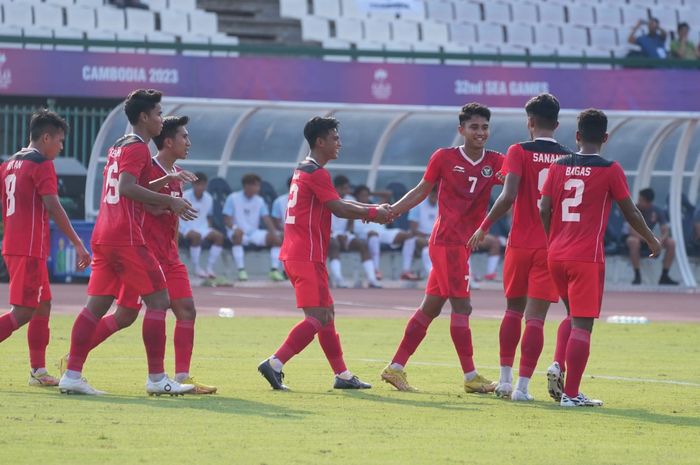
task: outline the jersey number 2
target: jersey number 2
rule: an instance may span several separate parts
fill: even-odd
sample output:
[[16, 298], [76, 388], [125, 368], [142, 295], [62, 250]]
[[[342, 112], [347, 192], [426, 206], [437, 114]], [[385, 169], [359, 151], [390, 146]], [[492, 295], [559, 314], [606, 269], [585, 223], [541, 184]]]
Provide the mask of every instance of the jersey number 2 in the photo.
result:
[[291, 209], [295, 207], [297, 203], [298, 197], [298, 192], [299, 188], [296, 183], [292, 183], [290, 187], [290, 195], [287, 206], [287, 210], [285, 222], [287, 224], [295, 224], [295, 216], [291, 214]]
[[14, 196], [16, 188], [16, 174], [9, 174], [5, 179], [5, 195], [7, 199], [7, 203], [6, 214], [7, 217], [11, 216], [15, 211], [15, 196]]
[[582, 203], [582, 199], [585, 187], [584, 181], [580, 179], [568, 179], [563, 187], [567, 191], [575, 190], [573, 198], [567, 198], [562, 200], [562, 222], [580, 222], [580, 213], [568, 211], [570, 208], [578, 206]]
[[107, 175], [105, 180], [106, 184], [106, 189], [105, 193], [104, 202], [108, 204], [118, 204], [120, 197], [118, 190], [118, 179], [115, 175], [118, 171], [118, 164], [116, 160], [107, 168]]

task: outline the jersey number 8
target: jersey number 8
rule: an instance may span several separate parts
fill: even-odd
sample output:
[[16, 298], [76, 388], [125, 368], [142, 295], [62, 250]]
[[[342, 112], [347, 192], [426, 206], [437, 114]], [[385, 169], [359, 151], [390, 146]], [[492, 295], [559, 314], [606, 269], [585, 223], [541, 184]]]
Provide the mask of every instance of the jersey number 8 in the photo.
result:
[[15, 196], [14, 196], [16, 188], [16, 174], [9, 174], [5, 179], [5, 195], [7, 199], [7, 203], [6, 214], [7, 217], [11, 216], [15, 211]]

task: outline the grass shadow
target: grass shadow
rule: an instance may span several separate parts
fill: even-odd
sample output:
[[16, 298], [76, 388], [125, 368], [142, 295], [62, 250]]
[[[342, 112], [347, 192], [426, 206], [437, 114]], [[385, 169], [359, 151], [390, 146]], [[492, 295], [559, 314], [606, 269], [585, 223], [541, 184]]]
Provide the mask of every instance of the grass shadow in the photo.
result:
[[[478, 411], [479, 406], [472, 404], [463, 403], [456, 400], [437, 400], [433, 401], [424, 399], [434, 394], [420, 392], [412, 393], [399, 393], [394, 395], [401, 395], [405, 394], [406, 398], [400, 397], [389, 397], [384, 392], [375, 394], [360, 390], [352, 391], [348, 390], [340, 393], [340, 396], [360, 399], [365, 401], [404, 406], [426, 408], [442, 410]], [[328, 392], [324, 393], [318, 393], [319, 395], [339, 397], [339, 394], [335, 392]], [[461, 399], [461, 395], [456, 397]]]

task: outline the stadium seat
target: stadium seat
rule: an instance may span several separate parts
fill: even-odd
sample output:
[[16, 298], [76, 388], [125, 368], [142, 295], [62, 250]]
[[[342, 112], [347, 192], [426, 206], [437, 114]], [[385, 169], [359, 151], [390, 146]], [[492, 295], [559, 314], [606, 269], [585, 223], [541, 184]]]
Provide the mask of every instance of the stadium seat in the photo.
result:
[[[351, 49], [351, 43], [347, 41], [336, 38], [330, 38], [322, 42], [322, 47], [325, 49]], [[329, 61], [338, 61], [347, 62], [352, 61], [352, 57], [348, 56], [338, 55], [324, 55], [322, 59]]]
[[691, 5], [691, 0], [685, 0], [685, 4], [683, 0], [664, 0], [663, 5], [669, 7], [681, 7], [684, 5]]
[[[67, 28], [63, 27], [64, 28], [54, 29], [54, 37], [58, 39], [60, 38], [71, 39], [84, 39], [84, 32], [80, 30]], [[56, 45], [54, 50], [61, 51], [84, 51], [85, 47], [82, 45]]]
[[563, 25], [566, 23], [565, 6], [557, 3], [547, 2], [547, 4], [542, 6], [539, 10], [539, 22], [542, 24], [546, 24]]
[[431, 0], [426, 3], [426, 17], [428, 20], [445, 23], [451, 23], [455, 18], [452, 3], [446, 0]]
[[[658, 19], [662, 28], [667, 31], [676, 31], [678, 22], [679, 22], [675, 8], [669, 8], [665, 5], [661, 7], [650, 8], [651, 17], [652, 16]], [[700, 7], [695, 12], [696, 15], [700, 15]]]
[[[180, 43], [202, 44], [209, 45], [209, 37], [204, 35], [189, 33], [191, 34], [180, 34]], [[210, 56], [210, 51], [206, 50], [183, 50], [181, 55], [188, 56]]]
[[478, 40], [479, 43], [484, 44], [499, 45], [504, 43], [504, 35], [503, 26], [496, 24], [480, 23], [476, 25]]
[[[412, 44], [404, 42], [395, 42], [391, 41], [384, 44], [384, 46], [387, 51], [402, 52], [412, 52]], [[398, 57], [389, 57], [386, 59], [387, 63], [408, 63], [412, 62], [412, 58]]]
[[202, 10], [191, 11], [189, 15], [189, 33], [210, 36], [218, 32], [219, 31], [218, 20], [216, 13], [209, 12]]
[[178, 35], [189, 31], [188, 16], [180, 12], [170, 10], [160, 11], [160, 31], [172, 35]]
[[512, 23], [505, 26], [507, 43], [514, 45], [528, 46], [534, 43], [533, 29], [531, 25], [519, 23]]
[[86, 31], [92, 31], [95, 27], [95, 11], [93, 8], [82, 6], [75, 6], [71, 7], [66, 7], [65, 11], [66, 15], [66, 26], [72, 29]]
[[2, 3], [3, 19], [3, 23], [7, 25], [13, 25], [21, 28], [28, 27], [32, 27], [33, 21], [32, 7], [29, 5], [17, 3]]
[[[13, 25], [7, 24], [0, 24], [0, 35], [18, 37], [22, 37], [23, 33], [22, 28]], [[19, 42], [0, 42], [0, 48], [10, 48], [19, 49], [23, 48], [23, 44]]]
[[[382, 43], [377, 41], [363, 40], [355, 43], [355, 48], [359, 50], [380, 51], [384, 50]], [[382, 57], [372, 56], [361, 56], [357, 58], [358, 62], [383, 62], [386, 60]]]
[[138, 31], [145, 34], [145, 32], [155, 30], [155, 17], [153, 12], [147, 10], [132, 8], [125, 8], [126, 18], [126, 30]]
[[[240, 43], [238, 37], [234, 36], [230, 36], [222, 33], [217, 33], [210, 36], [210, 43], [213, 45], [237, 45]], [[240, 55], [239, 52], [232, 51], [228, 52], [220, 51], [212, 51], [211, 55], [220, 57], [224, 56], [235, 57]]]
[[[146, 36], [147, 46], [149, 42], [156, 42], [175, 43], [176, 39], [174, 35], [166, 32], [156, 31], [146, 32]], [[149, 54], [174, 55], [177, 53], [175, 49], [171, 49], [149, 48], [148, 51]]]
[[514, 1], [511, 6], [512, 12], [512, 16], [514, 20], [528, 24], [535, 25], [538, 23], [539, 19], [538, 10], [538, 6], [533, 3], [522, 3], [519, 1]]
[[589, 30], [591, 47], [594, 47], [603, 50], [609, 50], [615, 48], [619, 43], [618, 41], [617, 30], [605, 27], [591, 27]]
[[63, 6], [70, 6], [75, 5], [75, 4], [74, 0], [46, 0], [46, 4], [52, 5]]
[[481, 8], [479, 4], [475, 3], [461, 1], [454, 4], [455, 20], [458, 22], [466, 22], [477, 23], [483, 20], [482, 19]]
[[399, 42], [406, 42], [410, 44], [419, 42], [420, 38], [419, 24], [417, 22], [406, 20], [396, 21], [391, 24], [392, 32], [392, 40]]
[[[504, 44], [499, 46], [499, 53], [502, 55], [518, 55], [520, 56], [527, 55], [527, 50], [523, 46], [519, 46], [510, 44]], [[512, 61], [503, 61], [500, 66], [507, 67], [527, 67], [527, 63], [523, 61], [514, 62]]]
[[[53, 39], [53, 34], [52, 29], [43, 28], [35, 27], [24, 27], [23, 30], [23, 35], [26, 37], [34, 37], [46, 39]], [[25, 44], [25, 49], [47, 50], [51, 50], [54, 48], [52, 44]]]
[[105, 4], [104, 0], [75, 0], [75, 4], [80, 5], [87, 6], [93, 8], [101, 8], [105, 6]]
[[[585, 49], [585, 57], [608, 58], [612, 58], [612, 55], [610, 49], [604, 50], [605, 49], [595, 48], [590, 47]], [[611, 64], [594, 63], [586, 64], [586, 68], [591, 69], [613, 69]]]
[[[412, 45], [413, 51], [417, 52], [421, 52], [440, 53], [440, 48], [438, 45], [427, 43], [417, 42]], [[413, 61], [414, 63], [423, 64], [440, 64], [440, 58], [415, 58]]]
[[104, 7], [96, 9], [96, 26], [98, 30], [120, 32], [126, 29], [125, 24], [125, 15], [123, 9], [109, 8]]
[[63, 9], [61, 6], [49, 4], [45, 4], [40, 7], [34, 7], [34, 21], [33, 25], [35, 28], [60, 29], [64, 27], [63, 20]]
[[449, 36], [447, 24], [440, 23], [429, 21], [425, 21], [421, 23], [421, 41], [425, 43], [429, 43], [442, 46], [449, 43]]
[[[145, 33], [134, 30], [125, 30], [127, 31], [117, 32], [116, 35], [118, 41], [129, 41], [136, 42], [145, 43]], [[119, 45], [117, 49], [118, 53], [146, 53], [145, 47], [141, 48], [131, 47], [127, 47]]]
[[637, 23], [637, 21], [641, 19], [646, 21], [649, 15], [647, 7], [636, 4], [631, 4], [629, 5], [622, 5], [621, 7], [623, 23], [624, 27], [631, 27]]
[[352, 42], [362, 41], [363, 37], [363, 28], [362, 21], [356, 18], [351, 18], [341, 17], [335, 21], [335, 38], [345, 41]]
[[301, 32], [302, 40], [307, 41], [312, 41], [321, 42], [326, 39], [330, 38], [330, 29], [329, 20], [313, 16], [309, 16], [301, 19]]
[[606, 26], [618, 28], [622, 25], [622, 16], [620, 6], [605, 4], [603, 5], [598, 5], [594, 7], [596, 19], [596, 24], [599, 26]]
[[314, 16], [316, 16], [328, 19], [335, 19], [340, 17], [341, 15], [339, 0], [312, 0], [312, 11]]
[[[500, 48], [496, 45], [484, 43], [477, 43], [472, 46], [472, 52], [476, 54], [489, 54], [496, 55], [500, 53]], [[479, 60], [474, 59], [473, 64], [479, 66], [495, 66], [499, 63], [495, 61]]]
[[373, 18], [363, 20], [364, 41], [377, 42], [383, 43], [391, 40], [390, 24], [388, 20]]
[[[547, 44], [534, 44], [529, 47], [529, 56], [547, 56], [556, 57], [557, 55], [555, 47]], [[532, 62], [531, 65], [532, 67], [541, 68], [556, 68], [557, 64], [554, 62]]]
[[280, 16], [283, 18], [291, 18], [300, 19], [304, 18], [308, 16], [308, 6], [306, 0], [279, 0], [280, 10]]
[[[443, 51], [447, 53], [462, 53], [467, 54], [472, 53], [471, 45], [464, 43], [454, 42], [454, 41], [450, 43], [443, 46]], [[444, 59], [444, 64], [449, 65], [459, 65], [466, 66], [472, 64], [472, 60], [464, 59], [450, 58]]]
[[645, 6], [650, 7], [658, 5], [656, 0], [634, 0], [634, 1], [636, 4]]
[[567, 7], [567, 16], [569, 25], [591, 26], [596, 24], [593, 6], [586, 4], [569, 4]]
[[468, 44], [477, 42], [477, 38], [476, 27], [474, 24], [460, 23], [452, 23], [450, 26], [450, 39], [451, 43]]
[[503, 3], [492, 1], [485, 1], [483, 4], [484, 21], [501, 24], [507, 24], [511, 23], [511, 12], [510, 5]]
[[400, 12], [399, 15], [400, 19], [404, 20], [421, 21], [427, 19], [426, 14], [425, 5], [422, 1], [418, 6], [419, 7]]
[[553, 25], [547, 25], [547, 27], [542, 26], [534, 28], [535, 38], [535, 44], [546, 45], [556, 47], [561, 44], [561, 31], [560, 27]]
[[[561, 57], [581, 57], [585, 56], [585, 52], [583, 47], [571, 45], [572, 46], [561, 45], [563, 46], [556, 47], [557, 55]], [[580, 69], [584, 66], [580, 63], [559, 63], [557, 67], [561, 68]]]
[[[99, 40], [105, 40], [116, 41], [116, 36], [115, 32], [111, 31], [101, 30], [93, 30], [91, 31], [87, 31], [86, 35], [88, 39]], [[116, 52], [117, 50], [115, 46], [90, 45], [87, 49], [88, 51], [101, 52]]]
[[180, 11], [185, 12], [192, 12], [197, 10], [197, 4], [196, 0], [170, 0], [168, 5], [170, 10]]
[[363, 19], [367, 19], [367, 13], [359, 8], [356, 0], [340, 0], [341, 15], [346, 18]]
[[586, 28], [566, 25], [562, 29], [562, 43], [564, 46], [581, 47], [587, 47], [589, 43], [588, 32]]

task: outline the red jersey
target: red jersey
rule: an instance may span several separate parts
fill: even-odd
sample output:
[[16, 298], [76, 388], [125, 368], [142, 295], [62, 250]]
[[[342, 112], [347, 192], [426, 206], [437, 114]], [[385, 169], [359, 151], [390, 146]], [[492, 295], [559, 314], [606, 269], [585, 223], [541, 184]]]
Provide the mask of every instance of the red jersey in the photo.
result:
[[[169, 209], [168, 212], [161, 215], [153, 215], [147, 212], [145, 214], [143, 229], [146, 233], [145, 240], [147, 247], [152, 251], [159, 263], [166, 265], [180, 263], [177, 241], [178, 223], [179, 217]], [[171, 181], [157, 192], [175, 197], [182, 197], [182, 185], [180, 181]], [[148, 175], [149, 182], [160, 178], [168, 174], [155, 158], [153, 158]], [[180, 171], [179, 167], [174, 167], [175, 171]]]
[[141, 138], [134, 134], [128, 134], [119, 139], [108, 151], [108, 160], [103, 172], [103, 185], [101, 202], [91, 241], [94, 244], [101, 244], [115, 246], [132, 246], [145, 244], [142, 229], [144, 218], [144, 211], [143, 204], [125, 197], [121, 197], [118, 190], [118, 182], [120, 174], [124, 172], [128, 173], [135, 177], [139, 185], [148, 188], [151, 159], [150, 151]]
[[437, 245], [466, 245], [468, 240], [481, 223], [486, 215], [492, 187], [500, 182], [496, 175], [501, 169], [504, 159], [503, 155], [497, 152], [486, 150], [478, 161], [471, 160], [464, 152], [462, 147], [440, 148], [432, 155], [423, 178], [430, 183], [439, 183], [438, 194], [438, 213], [430, 239], [431, 243]]
[[513, 208], [512, 225], [508, 240], [508, 245], [523, 248], [547, 248], [547, 238], [539, 215], [540, 191], [545, 182], [550, 165], [560, 157], [571, 153], [571, 151], [554, 140], [547, 138], [539, 138], [532, 141], [524, 142], [512, 145], [507, 151], [503, 174], [512, 173], [521, 177], [516, 199]]
[[299, 164], [294, 172], [288, 199], [284, 232], [284, 238], [280, 254], [280, 260], [319, 262], [325, 263], [327, 257], [331, 223], [331, 211], [324, 206], [326, 202], [341, 199], [333, 186], [328, 171], [312, 160], [307, 159]]
[[4, 237], [2, 243], [2, 254], [7, 255], [18, 255], [46, 259], [50, 249], [49, 226], [49, 218], [42, 199], [43, 195], [57, 195], [57, 178], [53, 162], [47, 159], [35, 149], [24, 148], [0, 166], [0, 198], [2, 198], [2, 218], [4, 226]]
[[565, 157], [552, 164], [541, 194], [551, 198], [552, 210], [549, 239], [548, 259], [560, 261], [576, 261], [604, 263], [604, 236], [611, 207], [612, 200], [619, 201], [630, 196], [624, 172], [618, 163], [606, 160], [597, 155], [574, 154]]

